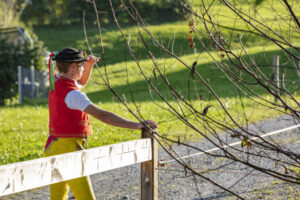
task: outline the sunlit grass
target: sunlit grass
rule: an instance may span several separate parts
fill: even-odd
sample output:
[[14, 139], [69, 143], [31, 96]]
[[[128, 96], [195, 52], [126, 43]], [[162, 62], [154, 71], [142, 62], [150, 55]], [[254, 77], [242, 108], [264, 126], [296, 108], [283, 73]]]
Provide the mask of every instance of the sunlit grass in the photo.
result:
[[[137, 65], [133, 62], [124, 46], [124, 40], [118, 30], [112, 25], [103, 28], [103, 38], [105, 50], [105, 58], [107, 65], [106, 71], [112, 88], [124, 99], [125, 98], [130, 108], [135, 112], [137, 111], [132, 99], [132, 95], [144, 118], [157, 121], [160, 125], [159, 132], [163, 135], [173, 138], [182, 137], [190, 141], [198, 141], [202, 135], [187, 127], [174, 116], [167, 111], [158, 107], [152, 101], [152, 97], [160, 106], [167, 107], [152, 90], [153, 97], [149, 95], [149, 89]], [[196, 43], [197, 52], [201, 55], [194, 54], [194, 50], [188, 46], [187, 39], [189, 28], [188, 21], [152, 25], [148, 27], [153, 33], [157, 40], [161, 41], [164, 46], [175, 53], [189, 66], [197, 59], [198, 63], [196, 70], [201, 76], [214, 90], [237, 123], [243, 125], [276, 116], [282, 113], [260, 106], [261, 101], [257, 97], [253, 97], [255, 101], [244, 97], [239, 98], [239, 94], [234, 86], [217, 67], [208, 53], [203, 51], [199, 43]], [[30, 100], [23, 106], [9, 106], [0, 108], [0, 164], [4, 164], [37, 158], [43, 156], [43, 149], [48, 133], [48, 113], [47, 100]], [[208, 105], [212, 105], [209, 110], [208, 116], [218, 120], [226, 121], [232, 123], [225, 114], [222, 108], [201, 81], [196, 80], [190, 97], [187, 87], [188, 82], [193, 82], [188, 69], [177, 61], [155, 47], [149, 37], [143, 32], [147, 42], [157, 58], [160, 70], [164, 72], [168, 79], [185, 99], [189, 100], [197, 109], [201, 110]], [[87, 50], [82, 27], [78, 26], [52, 27], [36, 27], [34, 30], [50, 51], [59, 50], [66, 47], [75, 47], [80, 49]], [[83, 90], [93, 102], [102, 108], [116, 113], [126, 118], [136, 120], [128, 111], [105, 86], [98, 70], [104, 75], [103, 58], [99, 63], [99, 69], [94, 71], [89, 83]], [[93, 147], [140, 138], [140, 131], [112, 127], [92, 118], [93, 136], [89, 137], [89, 147]], [[137, 50], [141, 44], [137, 37], [137, 27], [124, 26], [124, 31], [128, 40], [130, 36], [130, 45], [138, 56], [142, 68], [147, 78], [150, 78], [161, 93], [179, 111], [178, 107], [170, 91], [160, 77], [156, 80], [153, 73], [154, 67], [145, 50]], [[281, 64], [287, 61], [278, 47], [254, 36], [250, 36], [247, 45], [247, 51], [256, 59], [258, 65], [272, 65], [272, 55], [281, 55]], [[95, 54], [101, 56], [101, 50], [98, 29], [94, 26], [86, 28], [88, 37]], [[233, 14], [224, 16], [220, 15], [218, 19], [223, 25], [232, 26]], [[270, 22], [272, 13], [269, 8], [259, 7], [259, 13]], [[279, 18], [273, 25], [276, 30], [283, 29], [287, 34], [290, 30], [281, 23]], [[191, 116], [187, 118], [202, 132], [207, 131]], [[288, 79], [293, 81], [298, 79], [291, 69], [286, 69]], [[261, 95], [272, 101], [272, 97], [266, 95], [264, 89], [253, 87]], [[220, 5], [213, 8], [218, 13], [225, 13], [225, 8]], [[211, 50], [213, 56], [218, 62], [222, 59], [217, 53]], [[272, 68], [266, 67], [261, 70], [268, 76]], [[195, 91], [204, 96], [205, 101], [197, 99]], [[244, 24], [236, 23], [235, 28], [243, 28]], [[200, 7], [199, 1], [194, 1], [196, 8]], [[300, 93], [295, 93], [296, 99], [300, 100]], [[286, 85], [290, 89], [295, 89], [294, 85]], [[230, 34], [230, 30], [223, 30], [226, 35]], [[207, 38], [203, 37], [203, 41], [207, 43]], [[297, 33], [291, 32], [292, 38]], [[248, 5], [240, 4], [246, 9]], [[242, 51], [236, 47], [235, 52]], [[295, 6], [294, 9], [298, 10], [300, 6]], [[200, 30], [202, 25], [196, 24]], [[281, 67], [280, 74], [285, 69]], [[182, 111], [188, 113], [186, 109]], [[242, 107], [241, 98], [244, 106]]]
[[[1, 107], [0, 112], [2, 118], [0, 118], [0, 135], [2, 139], [0, 145], [1, 164], [5, 164], [25, 160], [37, 158], [43, 156], [43, 147], [48, 134], [48, 110], [47, 105], [43, 104], [40, 106], [29, 105], [25, 106]], [[117, 64], [108, 66], [107, 71], [110, 81], [111, 86], [120, 94], [121, 98], [125, 97], [128, 102], [129, 107], [136, 113], [136, 109], [131, 99], [131, 94], [127, 86], [127, 82], [126, 65], [127, 67], [128, 78], [132, 88], [134, 97], [142, 114], [145, 119], [152, 119], [158, 122], [160, 126], [159, 131], [161, 134], [175, 139], [181, 137], [191, 141], [196, 141], [200, 139], [202, 135], [185, 126], [176, 117], [165, 110], [161, 109], [153, 104], [149, 95], [148, 88], [140, 74], [134, 62], [123, 62]], [[264, 107], [253, 101], [242, 97], [245, 108], [242, 108], [240, 100], [234, 87], [214, 65], [206, 54], [199, 56], [197, 70], [211, 85], [221, 99], [224, 105], [237, 122], [243, 125], [276, 116], [280, 114]], [[102, 108], [116, 113], [126, 118], [136, 120], [128, 111], [107, 89], [106, 86], [97, 84], [95, 82], [103, 83], [97, 71], [95, 69], [89, 83], [83, 90], [91, 99], [95, 103]], [[89, 138], [89, 147], [95, 147], [140, 138], [140, 131], [119, 128], [110, 126], [92, 118], [94, 135]], [[167, 76], [171, 82], [175, 83], [175, 87], [185, 96], [186, 92], [183, 87], [187, 82], [190, 72], [182, 65], [170, 59], [166, 59], [158, 60], [162, 68], [167, 67]], [[198, 110], [202, 110], [206, 105], [212, 105], [207, 116], [220, 120], [230, 121], [216, 100], [208, 100], [210, 98], [208, 90], [198, 81], [198, 92], [201, 92], [207, 100], [205, 101], [198, 100], [192, 98], [191, 102]], [[166, 88], [161, 86], [162, 82], [153, 78], [152, 69], [153, 67], [150, 60], [145, 60], [140, 62], [147, 76], [151, 78], [155, 85], [159, 86], [160, 92], [169, 99], [171, 104], [177, 108], [176, 103]], [[180, 57], [190, 66], [196, 57], [195, 55], [188, 55]], [[191, 117], [189, 119], [201, 132], [205, 133], [205, 129]], [[248, 51], [253, 54], [260, 54], [259, 52], [267, 48], [254, 47]], [[166, 106], [158, 97], [154, 95], [159, 105]], [[272, 97], [267, 97], [269, 101], [273, 101]], [[100, 69], [103, 75], [104, 69]], [[291, 74], [292, 78], [296, 74]], [[274, 47], [268, 47], [272, 50]], [[256, 98], [257, 102], [261, 101]]]
[[[0, 163], [5, 164], [25, 160], [29, 160], [43, 156], [43, 149], [48, 133], [48, 110], [47, 106], [18, 106], [14, 107], [7, 107], [1, 108], [0, 113], [4, 117], [0, 118], [0, 137], [2, 138], [0, 142]], [[139, 107], [145, 119], [153, 119], [159, 123], [159, 132], [163, 135], [175, 139], [180, 137], [190, 141], [198, 141], [203, 136], [193, 130], [184, 126], [182, 122], [168, 112], [153, 105], [153, 103], [148, 101], [137, 104]], [[243, 111], [239, 98], [232, 97], [222, 99], [225, 106], [237, 122], [244, 125], [281, 114], [258, 104], [249, 99], [243, 97], [243, 103], [245, 107]], [[103, 123], [93, 118], [92, 119], [92, 126], [94, 133], [89, 139], [89, 148], [136, 139], [140, 139], [140, 131], [114, 127]], [[196, 100], [192, 102], [197, 109], [202, 109], [208, 105], [212, 105], [207, 116], [220, 120], [225, 120], [230, 124], [232, 123], [226, 115], [219, 104], [215, 101], [211, 101], [203, 102]], [[106, 102], [97, 104], [102, 108], [117, 113], [122, 116], [137, 121], [119, 102]], [[195, 125], [203, 134], [207, 132], [191, 115], [188, 120]], [[127, 104], [134, 110], [133, 102]], [[172, 104], [176, 106], [176, 102], [169, 102]], [[271, 102], [273, 97], [268, 97]], [[160, 102], [163, 107], [165, 103]], [[296, 97], [300, 100], [300, 96]], [[244, 114], [245, 114], [247, 121], [245, 119]]]
[[[43, 147], [48, 134], [48, 110], [47, 105], [43, 104], [39, 106], [29, 105], [22, 106], [4, 107], [0, 108], [0, 135], [2, 139], [0, 142], [0, 163], [5, 164], [25, 160], [37, 158], [43, 156]], [[202, 136], [193, 130], [188, 128], [173, 115], [167, 111], [154, 105], [149, 96], [148, 88], [140, 74], [134, 62], [122, 63], [112, 65], [107, 67], [107, 71], [110, 81], [111, 86], [120, 94], [121, 98], [125, 97], [128, 102], [129, 107], [136, 113], [136, 109], [131, 99], [131, 94], [127, 87], [126, 65], [129, 80], [138, 106], [142, 114], [145, 119], [152, 119], [158, 122], [160, 126], [159, 131], [162, 135], [177, 139], [177, 137], [185, 138], [190, 141], [198, 141]], [[243, 108], [235, 88], [214, 65], [206, 54], [199, 56], [197, 70], [211, 85], [221, 99], [225, 107], [239, 124], [244, 125], [279, 115], [281, 112], [276, 112], [266, 108], [255, 101], [262, 102], [256, 97], [254, 101], [242, 96]], [[102, 108], [116, 113], [126, 118], [136, 120], [120, 102], [107, 90], [106, 86], [96, 84], [95, 82], [103, 83], [97, 71], [95, 69], [88, 85], [83, 89], [91, 99], [95, 103]], [[119, 128], [110, 126], [92, 118], [94, 135], [89, 138], [89, 147], [95, 147], [140, 138], [140, 131]], [[198, 92], [201, 92], [206, 100], [204, 101], [192, 98], [190, 102], [200, 111], [208, 105], [212, 105], [207, 115], [217, 120], [224, 120], [231, 124], [233, 124], [225, 114], [224, 111], [216, 100], [207, 100], [210, 98], [208, 90], [198, 81]], [[184, 66], [170, 59], [158, 61], [168, 67], [167, 72], [167, 76], [171, 82], [177, 83], [176, 87], [185, 95], [186, 93], [181, 85], [185, 85], [191, 73]], [[166, 96], [174, 107], [178, 108], [174, 100], [166, 88], [161, 86], [162, 82], [153, 78], [151, 60], [143, 60], [141, 64], [146, 74], [159, 88], [162, 94]], [[204, 134], [206, 131], [191, 115], [188, 119]], [[180, 57], [190, 65], [196, 57], [194, 54]], [[265, 50], [260, 47], [254, 47], [248, 51], [253, 54]], [[160, 106], [167, 107], [157, 96], [153, 95]], [[272, 97], [265, 96], [269, 101], [273, 101]], [[299, 98], [300, 92], [294, 95]], [[99, 70], [103, 73], [103, 68]]]

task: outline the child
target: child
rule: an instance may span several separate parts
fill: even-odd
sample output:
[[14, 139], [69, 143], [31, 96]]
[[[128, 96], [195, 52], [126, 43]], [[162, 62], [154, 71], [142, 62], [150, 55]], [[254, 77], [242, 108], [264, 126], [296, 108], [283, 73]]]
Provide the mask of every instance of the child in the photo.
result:
[[[83, 148], [88, 136], [92, 135], [92, 131], [89, 116], [89, 114], [105, 123], [115, 126], [132, 129], [142, 129], [144, 124], [157, 128], [158, 126], [156, 122], [149, 120], [140, 123], [125, 119], [111, 112], [102, 109], [93, 104], [85, 94], [79, 90], [81, 87], [87, 84], [91, 74], [93, 65], [101, 59], [93, 56], [87, 56], [85, 52], [72, 48], [66, 48], [58, 53], [51, 53], [49, 61], [49, 79], [50, 83], [49, 104], [49, 136], [46, 143], [45, 150], [45, 155], [50, 156], [85, 149]], [[50, 185], [50, 200], [68, 199], [69, 186], [77, 200], [91, 200], [95, 199], [89, 176], [74, 179]], [[52, 63], [55, 59], [57, 68], [60, 74], [59, 79], [53, 74]]]

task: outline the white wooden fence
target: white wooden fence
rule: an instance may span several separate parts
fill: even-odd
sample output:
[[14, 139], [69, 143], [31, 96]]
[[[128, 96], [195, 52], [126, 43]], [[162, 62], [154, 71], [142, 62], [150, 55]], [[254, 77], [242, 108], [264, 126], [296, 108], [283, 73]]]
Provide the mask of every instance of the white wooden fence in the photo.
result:
[[[0, 166], [0, 196], [7, 195], [44, 186], [63, 181], [89, 175], [114, 169], [135, 164], [141, 163], [141, 199], [157, 199], [157, 172], [153, 172], [155, 171], [154, 163], [157, 165], [157, 145], [153, 139], [149, 138], [143, 138], [145, 139], [136, 140], [105, 146], [79, 151], [43, 158]], [[148, 137], [144, 132], [143, 136]]]

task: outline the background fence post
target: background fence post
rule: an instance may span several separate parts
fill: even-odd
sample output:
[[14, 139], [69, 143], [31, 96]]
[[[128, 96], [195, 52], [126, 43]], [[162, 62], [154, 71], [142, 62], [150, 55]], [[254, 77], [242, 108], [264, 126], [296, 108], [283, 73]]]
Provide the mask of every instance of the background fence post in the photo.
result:
[[19, 104], [22, 104], [22, 67], [20, 66], [18, 66], [18, 86], [19, 100]]
[[35, 72], [33, 64], [30, 68], [30, 72], [31, 86], [31, 98], [35, 98], [35, 88], [36, 90], [35, 85]]
[[[274, 82], [274, 90], [275, 94], [279, 96], [280, 95], [279, 92], [280, 86], [279, 71], [279, 56], [275, 56], [277, 55], [273, 56], [273, 66]], [[275, 96], [274, 98], [274, 101], [276, 104], [278, 99]]]
[[157, 169], [158, 159], [158, 147], [157, 142], [151, 135], [147, 130], [143, 129], [142, 132], [142, 138], [151, 138], [152, 158], [152, 160], [141, 163], [141, 200], [157, 200], [158, 198], [158, 173]]

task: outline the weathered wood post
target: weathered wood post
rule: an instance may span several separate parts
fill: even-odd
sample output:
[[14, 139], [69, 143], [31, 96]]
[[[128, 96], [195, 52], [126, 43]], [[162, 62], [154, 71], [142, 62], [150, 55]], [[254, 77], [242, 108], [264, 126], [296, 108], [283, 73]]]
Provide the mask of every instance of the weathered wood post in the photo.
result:
[[[274, 82], [274, 90], [275, 94], [279, 96], [280, 94], [279, 90], [280, 88], [279, 70], [279, 56], [273, 56], [273, 66]], [[278, 98], [274, 97], [274, 102], [277, 103]]]
[[151, 147], [152, 153], [152, 160], [151, 160], [141, 163], [141, 200], [157, 200], [158, 198], [158, 173], [157, 169], [158, 159], [158, 148], [157, 141], [152, 137], [150, 132], [148, 130], [144, 129], [142, 131], [142, 138], [151, 138], [151, 143], [152, 149]]

